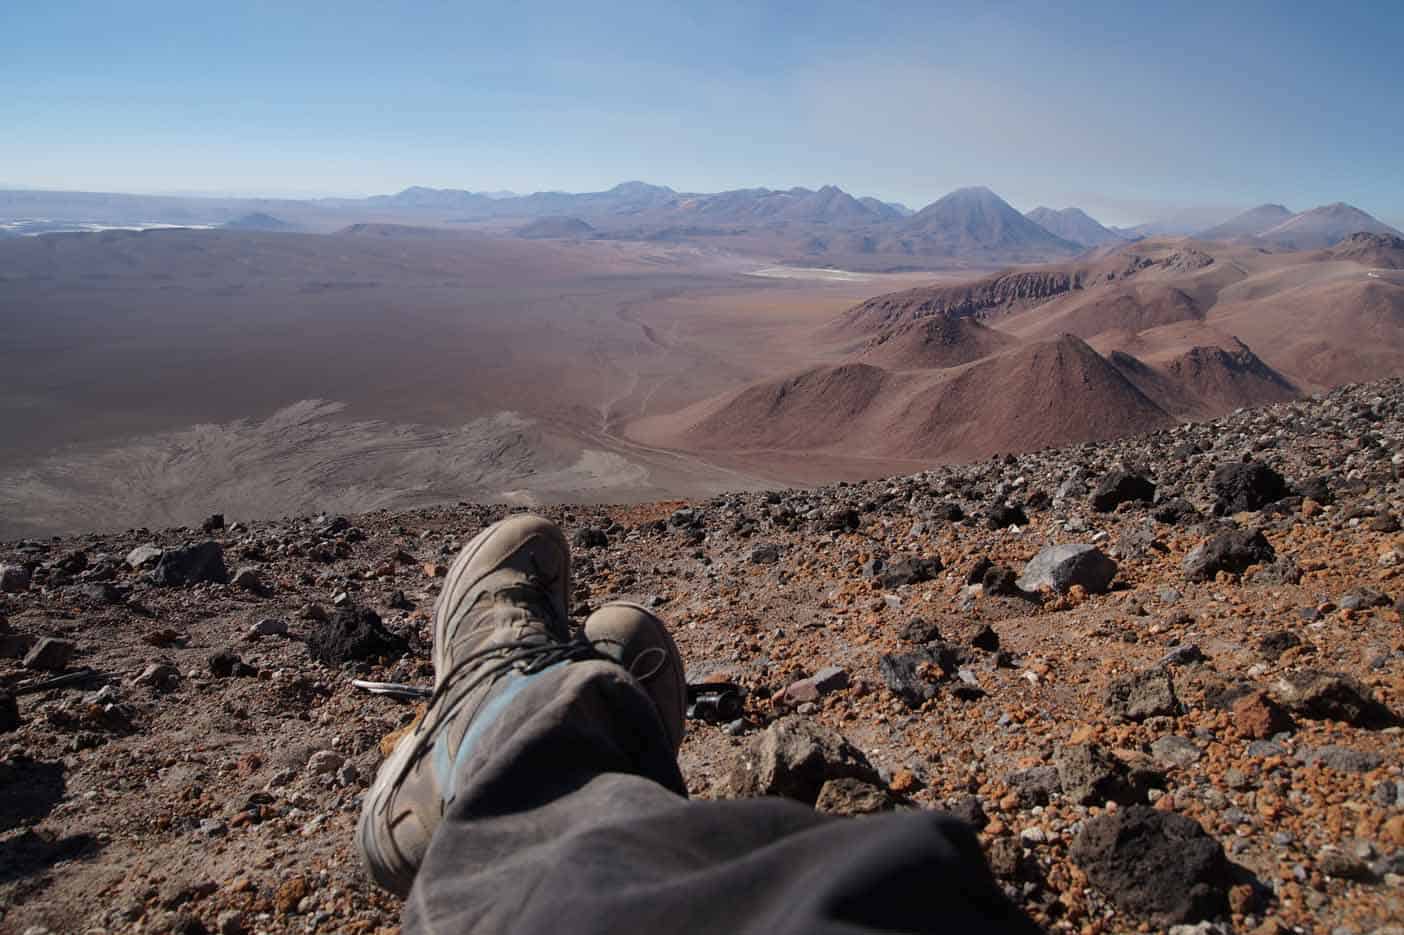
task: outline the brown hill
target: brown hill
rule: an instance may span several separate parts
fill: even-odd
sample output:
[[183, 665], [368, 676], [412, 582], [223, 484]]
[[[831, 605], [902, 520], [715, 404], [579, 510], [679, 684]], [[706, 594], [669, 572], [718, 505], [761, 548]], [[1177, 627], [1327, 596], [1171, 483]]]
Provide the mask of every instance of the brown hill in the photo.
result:
[[1125, 352], [1113, 351], [1108, 360], [1141, 391], [1163, 409], [1178, 418], [1206, 418], [1241, 407], [1255, 406], [1288, 400], [1300, 395], [1298, 388], [1263, 361], [1244, 342], [1233, 340], [1231, 348], [1215, 346], [1196, 346], [1157, 366], [1152, 366]]
[[1174, 420], [1084, 341], [1066, 333], [1055, 340], [1024, 346], [965, 368], [948, 381], [932, 385], [916, 396], [889, 428], [893, 449], [915, 458], [977, 457], [1005, 451], [1029, 451], [1053, 445], [1106, 439], [1168, 425]]
[[992, 355], [1019, 343], [1017, 339], [987, 326], [972, 318], [941, 315], [915, 320], [904, 320], [885, 330], [871, 340], [858, 357], [863, 362], [895, 370], [914, 369], [938, 369], [963, 365]]
[[1386, 234], [1358, 232], [1323, 252], [1322, 259], [1340, 259], [1351, 260], [1370, 267], [1388, 269], [1404, 269], [1404, 237]]
[[728, 398], [710, 414], [686, 430], [690, 447], [730, 449], [769, 448], [794, 449], [822, 448], [840, 442], [853, 431], [891, 382], [891, 375], [883, 369], [865, 364], [851, 363], [838, 366], [816, 368], [791, 376], [751, 386]]
[[962, 367], [897, 374], [861, 363], [817, 368], [801, 374], [752, 386], [681, 418], [670, 441], [687, 448], [708, 451], [860, 451], [867, 457], [935, 461], [979, 457], [997, 452], [1032, 450], [1054, 444], [1103, 439], [1168, 424], [1173, 420], [1096, 351], [1075, 336], [1063, 335], [1056, 340], [1021, 346]]
[[1386, 235], [1359, 235], [1326, 252], [1274, 253], [1255, 245], [1163, 238], [1091, 251], [1075, 262], [1011, 271], [962, 283], [944, 283], [871, 298], [829, 322], [820, 335], [822, 347], [845, 349], [861, 371], [830, 363], [795, 377], [769, 381], [649, 423], [640, 437], [672, 446], [746, 455], [805, 452], [914, 461], [944, 460], [1120, 435], [1182, 419], [1210, 418], [1230, 410], [1282, 401], [1322, 387], [1404, 373], [1404, 277], [1394, 272], [1402, 242]]
[[903, 322], [932, 317], [975, 317], [996, 309], [1004, 310], [1023, 304], [1031, 304], [1082, 287], [1082, 270], [1046, 269], [1003, 273], [964, 283], [917, 288], [875, 297], [856, 306], [833, 323], [832, 330], [835, 335], [867, 335]]

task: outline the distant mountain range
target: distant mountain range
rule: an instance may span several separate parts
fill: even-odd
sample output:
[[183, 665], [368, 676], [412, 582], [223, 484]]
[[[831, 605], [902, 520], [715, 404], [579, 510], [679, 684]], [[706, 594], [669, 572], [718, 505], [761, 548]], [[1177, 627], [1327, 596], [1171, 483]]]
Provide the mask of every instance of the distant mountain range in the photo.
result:
[[1306, 250], [1332, 247], [1358, 233], [1398, 237], [1402, 233], [1352, 205], [1338, 202], [1294, 214], [1280, 204], [1266, 204], [1252, 209], [1198, 234], [1201, 239], [1251, 241], [1285, 250]]
[[1098, 246], [1109, 243], [1119, 243], [1131, 238], [1105, 227], [1080, 209], [1073, 207], [1056, 210], [1041, 206], [1025, 214], [1027, 218], [1059, 237], [1086, 247]]
[[[46, 219], [42, 230], [80, 230], [114, 226], [196, 226], [251, 230], [294, 230], [328, 233], [363, 224], [466, 230], [536, 239], [603, 239], [692, 243], [770, 260], [862, 270], [981, 268], [1063, 260], [1084, 252], [1150, 236], [1192, 235], [1211, 240], [1251, 240], [1273, 250], [1328, 248], [1356, 232], [1397, 235], [1397, 231], [1358, 209], [1339, 202], [1294, 215], [1281, 205], [1264, 205], [1227, 220], [1198, 209], [1125, 230], [1107, 227], [1076, 206], [1055, 210], [1041, 206], [1023, 215], [986, 187], [960, 188], [916, 212], [902, 204], [853, 195], [835, 186], [739, 189], [715, 193], [689, 193], [634, 180], [599, 192], [575, 193], [548, 191], [523, 195], [413, 186], [396, 193], [353, 199], [237, 199], [18, 190], [0, 192], [0, 230], [8, 219]], [[21, 225], [19, 233], [40, 232]]]

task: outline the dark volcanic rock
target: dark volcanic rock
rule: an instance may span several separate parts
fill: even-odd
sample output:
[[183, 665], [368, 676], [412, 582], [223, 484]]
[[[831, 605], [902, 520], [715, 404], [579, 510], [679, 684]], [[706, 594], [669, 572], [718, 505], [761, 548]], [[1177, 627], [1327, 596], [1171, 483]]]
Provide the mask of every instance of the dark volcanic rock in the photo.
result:
[[879, 661], [879, 671], [886, 685], [910, 708], [920, 708], [925, 702], [938, 697], [939, 691], [935, 682], [937, 676], [930, 670], [938, 665], [936, 656], [927, 650], [912, 653], [883, 655]]
[[892, 589], [907, 585], [922, 583], [932, 580], [943, 568], [941, 560], [935, 556], [928, 558], [905, 558], [894, 561], [886, 565], [877, 576], [884, 588]]
[[764, 795], [777, 795], [814, 805], [826, 783], [834, 780], [852, 779], [871, 784], [880, 783], [876, 772], [862, 753], [837, 732], [803, 717], [792, 715], [780, 719], [750, 739], [739, 761], [721, 784], [724, 797], [750, 797]]
[[586, 549], [607, 547], [609, 543], [608, 535], [604, 530], [593, 527], [584, 527], [577, 530], [572, 538], [572, 542], [575, 547]]
[[1109, 687], [1106, 698], [1106, 705], [1110, 714], [1119, 720], [1140, 721], [1153, 716], [1172, 715], [1178, 713], [1179, 706], [1170, 674], [1165, 668], [1156, 667], [1116, 679]]
[[1021, 526], [1027, 525], [1028, 519], [1023, 509], [1001, 504], [992, 508], [987, 515], [986, 520], [987, 527], [992, 530], [997, 530], [1016, 525]]
[[1029, 808], [1048, 804], [1052, 795], [1060, 792], [1061, 784], [1059, 772], [1055, 766], [1037, 766], [1009, 773], [1005, 778], [1006, 784], [1011, 787], [1019, 799], [1020, 807]]
[[983, 808], [980, 798], [975, 795], [968, 795], [956, 801], [947, 804], [947, 810], [954, 816], [978, 830], [983, 828], [989, 823], [989, 819]]
[[1199, 516], [1199, 511], [1188, 501], [1182, 498], [1174, 498], [1157, 505], [1150, 514], [1155, 521], [1168, 525], [1176, 525]]
[[1060, 785], [1072, 802], [1079, 805], [1101, 805], [1108, 800], [1130, 805], [1141, 798], [1128, 781], [1126, 767], [1096, 744], [1076, 744], [1064, 748], [1056, 762]]
[[878, 785], [858, 779], [845, 777], [826, 781], [821, 787], [814, 805], [815, 809], [821, 813], [848, 816], [872, 814], [892, 809], [896, 804], [892, 795], [884, 788]]
[[54, 671], [60, 671], [66, 668], [76, 648], [73, 642], [46, 637], [40, 639], [24, 658], [23, 663], [26, 668]]
[[1252, 565], [1272, 562], [1276, 557], [1275, 551], [1262, 532], [1234, 529], [1220, 533], [1198, 546], [1187, 555], [1181, 567], [1191, 581], [1212, 581], [1219, 571], [1240, 574]]
[[16, 698], [12, 691], [0, 690], [0, 735], [17, 729], [21, 722]]
[[1066, 593], [1073, 585], [1080, 585], [1089, 593], [1101, 593], [1106, 591], [1116, 574], [1117, 564], [1094, 546], [1083, 544], [1065, 544], [1045, 548], [1027, 564], [1017, 582], [1018, 589], [1027, 592], [1036, 592], [1045, 587], [1059, 593]]
[[156, 584], [166, 586], [180, 586], [203, 582], [224, 583], [228, 582], [228, 573], [225, 565], [222, 547], [213, 540], [164, 551], [150, 577]]
[[1247, 511], [1255, 511], [1286, 496], [1289, 491], [1285, 480], [1280, 474], [1260, 461], [1226, 463], [1215, 470], [1210, 484], [1215, 500], [1215, 512], [1221, 515]]
[[1222, 915], [1228, 910], [1229, 866], [1221, 845], [1191, 818], [1142, 806], [1132, 806], [1088, 820], [1070, 848], [1071, 859], [1086, 872], [1090, 881], [1112, 899], [1121, 909], [1161, 926], [1194, 922]]
[[252, 677], [258, 674], [257, 668], [244, 662], [241, 657], [231, 650], [225, 649], [212, 654], [207, 661], [211, 673], [220, 678], [243, 677]]
[[1122, 503], [1133, 502], [1151, 503], [1155, 499], [1156, 485], [1146, 477], [1126, 471], [1113, 471], [1104, 476], [1093, 493], [1090, 502], [1093, 509], [1102, 512], [1112, 512]]
[[313, 631], [307, 641], [309, 654], [318, 661], [329, 664], [367, 660], [382, 657], [396, 657], [408, 651], [408, 644], [404, 639], [385, 629], [378, 615], [368, 608], [358, 606], [342, 607], [328, 620], [321, 622]]
[[919, 618], [914, 618], [905, 625], [899, 635], [904, 641], [923, 644], [942, 641], [942, 636], [937, 623]]
[[1017, 574], [1009, 567], [1002, 565], [994, 565], [986, 570], [980, 581], [985, 594], [993, 596], [1028, 597], [1019, 587]]
[[1319, 720], [1336, 720], [1362, 727], [1377, 727], [1390, 725], [1395, 719], [1392, 713], [1375, 699], [1370, 689], [1347, 675], [1316, 670], [1303, 670], [1285, 675], [1275, 686], [1277, 694], [1290, 710], [1302, 717]]
[[1383, 763], [1383, 757], [1376, 753], [1357, 750], [1336, 745], [1328, 745], [1306, 750], [1301, 756], [1301, 760], [1308, 765], [1321, 765], [1340, 772], [1357, 773], [1365, 773], [1375, 769]]

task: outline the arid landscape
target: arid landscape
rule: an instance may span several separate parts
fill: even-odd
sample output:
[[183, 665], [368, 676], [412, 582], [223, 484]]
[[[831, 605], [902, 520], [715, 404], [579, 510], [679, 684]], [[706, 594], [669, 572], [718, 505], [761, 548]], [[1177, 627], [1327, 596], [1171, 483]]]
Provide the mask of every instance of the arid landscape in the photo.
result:
[[0, 20], [0, 751], [0, 935], [782, 935], [1044, 931], [1061, 935], [1404, 935], [1404, 199], [1399, 65], [1404, 5], [1110, 2], [656, 3], [195, 3], [10, 0]]
[[[416, 188], [366, 205], [291, 203], [283, 213], [336, 212], [339, 221], [386, 212], [397, 221], [358, 220], [327, 234], [272, 229], [266, 220], [202, 229], [105, 230], [13, 237], [0, 244], [0, 303], [8, 339], [0, 351], [0, 536], [194, 523], [213, 509], [250, 519], [329, 509], [403, 508], [466, 500], [523, 504], [640, 501], [911, 472], [934, 464], [1110, 437], [1404, 372], [1404, 241], [1366, 215], [1336, 206], [1294, 215], [1267, 205], [1209, 232], [1226, 238], [1163, 237], [1129, 240], [1081, 214], [1029, 212], [1090, 247], [1044, 230], [986, 189], [962, 189], [909, 216], [834, 191], [750, 191], [684, 199], [666, 188], [626, 186], [597, 195], [492, 200], [498, 218], [466, 226], [443, 219], [478, 202]], [[917, 222], [926, 270], [867, 272], [782, 252], [787, 230], [827, 225], [856, 230]], [[733, 231], [638, 239], [640, 216], [674, 226], [679, 212], [766, 223]], [[588, 208], [588, 226], [515, 219], [504, 204], [519, 212]], [[622, 211], [637, 227], [601, 237]], [[31, 204], [42, 193], [11, 193], [10, 206]], [[158, 198], [140, 210], [174, 216]]]

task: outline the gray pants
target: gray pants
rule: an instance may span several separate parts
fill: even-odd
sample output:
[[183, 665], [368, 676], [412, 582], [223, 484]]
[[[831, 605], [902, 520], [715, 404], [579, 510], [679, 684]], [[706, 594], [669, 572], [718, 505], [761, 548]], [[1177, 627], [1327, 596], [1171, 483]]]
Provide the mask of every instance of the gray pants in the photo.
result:
[[930, 811], [838, 820], [786, 799], [691, 802], [652, 703], [625, 670], [605, 662], [579, 662], [556, 666], [513, 686], [511, 702], [473, 745], [476, 754], [458, 766], [455, 798], [435, 835], [406, 906], [404, 932], [409, 933], [698, 933], [1037, 932], [998, 890], [970, 829], [950, 816]]

